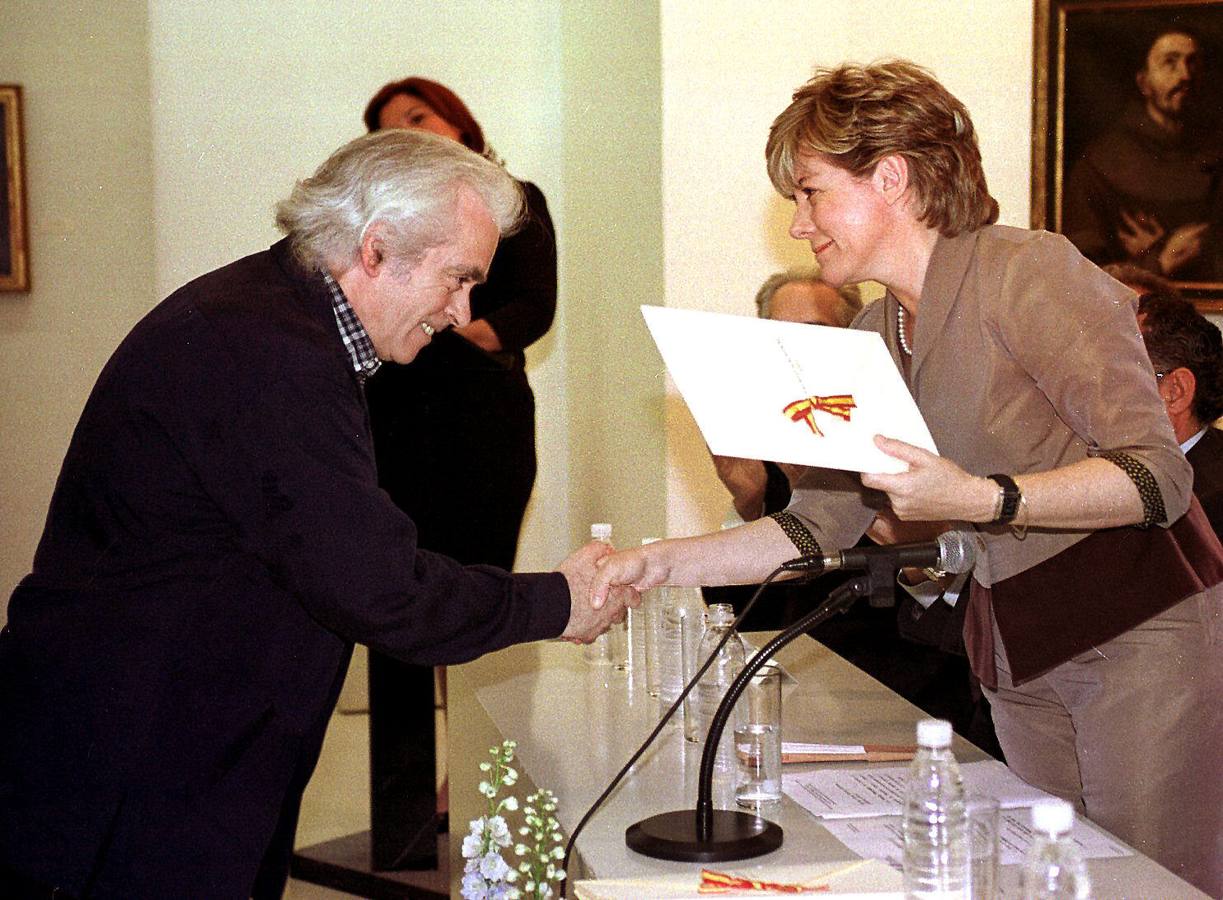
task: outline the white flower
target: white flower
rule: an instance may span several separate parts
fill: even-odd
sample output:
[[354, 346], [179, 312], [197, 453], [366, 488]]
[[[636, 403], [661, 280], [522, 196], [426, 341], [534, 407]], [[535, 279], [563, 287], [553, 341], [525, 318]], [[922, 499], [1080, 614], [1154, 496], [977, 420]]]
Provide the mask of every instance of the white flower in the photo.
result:
[[487, 881], [504, 881], [511, 870], [499, 853], [492, 851], [483, 856], [480, 861], [480, 873]]
[[473, 859], [479, 855], [481, 851], [483, 842], [482, 838], [482, 834], [472, 834], [464, 837], [461, 852], [463, 857], [467, 859]]
[[511, 811], [516, 811], [518, 808], [518, 800], [512, 796], [508, 796], [503, 802], [504, 808]]
[[489, 836], [498, 846], [504, 847], [509, 845], [511, 841], [511, 837], [509, 829], [505, 819], [501, 816], [492, 816], [487, 823], [487, 828]]
[[466, 900], [485, 900], [488, 896], [487, 886], [483, 878], [476, 872], [468, 872], [462, 880], [461, 895]]

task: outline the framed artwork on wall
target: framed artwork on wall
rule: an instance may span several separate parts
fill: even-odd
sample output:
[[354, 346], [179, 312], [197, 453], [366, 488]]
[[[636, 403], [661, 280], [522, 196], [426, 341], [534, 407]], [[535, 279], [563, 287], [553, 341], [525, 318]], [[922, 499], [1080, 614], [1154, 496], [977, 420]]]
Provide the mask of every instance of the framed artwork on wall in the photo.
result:
[[29, 291], [29, 277], [21, 104], [21, 86], [0, 84], [0, 176], [0, 231], [0, 291]]
[[1130, 263], [1168, 278], [1204, 311], [1223, 312], [1223, 77], [1223, 0], [1035, 0], [1032, 226], [1065, 234], [1086, 256], [1099, 264]]

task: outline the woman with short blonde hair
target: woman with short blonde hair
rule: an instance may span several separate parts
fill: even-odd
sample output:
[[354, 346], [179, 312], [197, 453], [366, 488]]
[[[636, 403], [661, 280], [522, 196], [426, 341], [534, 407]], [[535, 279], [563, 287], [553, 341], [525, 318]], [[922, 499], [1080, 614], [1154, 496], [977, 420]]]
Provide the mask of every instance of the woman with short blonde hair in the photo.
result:
[[[1215, 897], [1223, 892], [1217, 841], [1223, 830], [1223, 754], [1204, 752], [1223, 732], [1223, 656], [1218, 643], [1223, 551], [1192, 493], [1192, 473], [1171, 431], [1137, 327], [1133, 293], [1103, 273], [1061, 236], [997, 225], [969, 112], [928, 71], [910, 62], [821, 68], [773, 124], [767, 146], [768, 171], [776, 188], [796, 205], [790, 235], [808, 242], [829, 284], [878, 280], [888, 292], [859, 316], [853, 326], [881, 334], [926, 420], [941, 455], [879, 435], [876, 446], [906, 464], [906, 471], [889, 475], [810, 469], [797, 481], [789, 509], [721, 533], [656, 543], [615, 554], [603, 564], [602, 585], [756, 583], [789, 558], [853, 545], [865, 531], [886, 540], [922, 540], [958, 524], [976, 529], [982, 544], [968, 601], [964, 637], [973, 669], [986, 688], [1006, 762], [1027, 781], [1077, 803], [1087, 816]], [[879, 514], [871, 489], [886, 493], [889, 507]]]

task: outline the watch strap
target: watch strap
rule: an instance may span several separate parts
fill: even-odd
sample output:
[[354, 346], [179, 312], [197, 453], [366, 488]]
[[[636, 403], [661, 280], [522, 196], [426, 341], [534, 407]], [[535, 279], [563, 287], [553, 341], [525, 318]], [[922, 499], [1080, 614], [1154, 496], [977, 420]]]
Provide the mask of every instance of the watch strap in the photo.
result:
[[1021, 498], [1021, 492], [1016, 482], [1011, 476], [1003, 474], [992, 474], [987, 477], [997, 483], [1001, 490], [1001, 503], [997, 517], [993, 520], [993, 524], [1008, 524], [1014, 519], [1018, 512]]

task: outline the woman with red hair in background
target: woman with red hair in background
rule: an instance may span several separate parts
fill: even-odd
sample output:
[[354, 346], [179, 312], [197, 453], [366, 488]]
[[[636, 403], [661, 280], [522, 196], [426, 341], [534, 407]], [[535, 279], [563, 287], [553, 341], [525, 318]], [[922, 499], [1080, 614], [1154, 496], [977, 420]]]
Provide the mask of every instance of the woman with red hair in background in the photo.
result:
[[[520, 528], [536, 475], [534, 397], [525, 372], [525, 348], [545, 334], [553, 322], [557, 293], [555, 234], [543, 193], [531, 182], [519, 182], [527, 205], [521, 229], [499, 241], [486, 282], [471, 289], [471, 323], [437, 332], [409, 367], [385, 361], [366, 386], [380, 485], [416, 523], [418, 546], [450, 556], [466, 565], [489, 564], [508, 570], [513, 568]], [[419, 76], [385, 84], [370, 100], [363, 115], [369, 132], [391, 127], [425, 130], [459, 142], [474, 152], [501, 162], [486, 142], [481, 127], [461, 99], [443, 85]], [[394, 709], [394, 701], [416, 696], [420, 679], [404, 663], [370, 654], [370, 692], [388, 700], [387, 716], [372, 714], [373, 766], [394, 769], [400, 766], [414, 726]], [[379, 805], [378, 782], [391, 795], [400, 788], [395, 778], [375, 778], [375, 806]], [[437, 669], [444, 697], [444, 668]], [[447, 809], [444, 787], [438, 809]]]
[[[508, 570], [513, 566], [520, 526], [535, 478], [534, 399], [524, 368], [524, 349], [546, 333], [554, 317], [557, 292], [555, 238], [544, 195], [533, 183], [520, 181], [528, 206], [523, 228], [499, 243], [486, 282], [471, 291], [471, 324], [438, 333], [410, 367], [387, 364], [366, 385], [382, 486], [416, 521], [420, 546], [450, 555], [465, 564], [491, 564]], [[475, 152], [496, 159], [480, 127], [464, 103], [445, 86], [418, 76], [386, 84], [370, 101], [363, 116], [367, 129], [404, 128], [424, 130], [458, 141]]]

